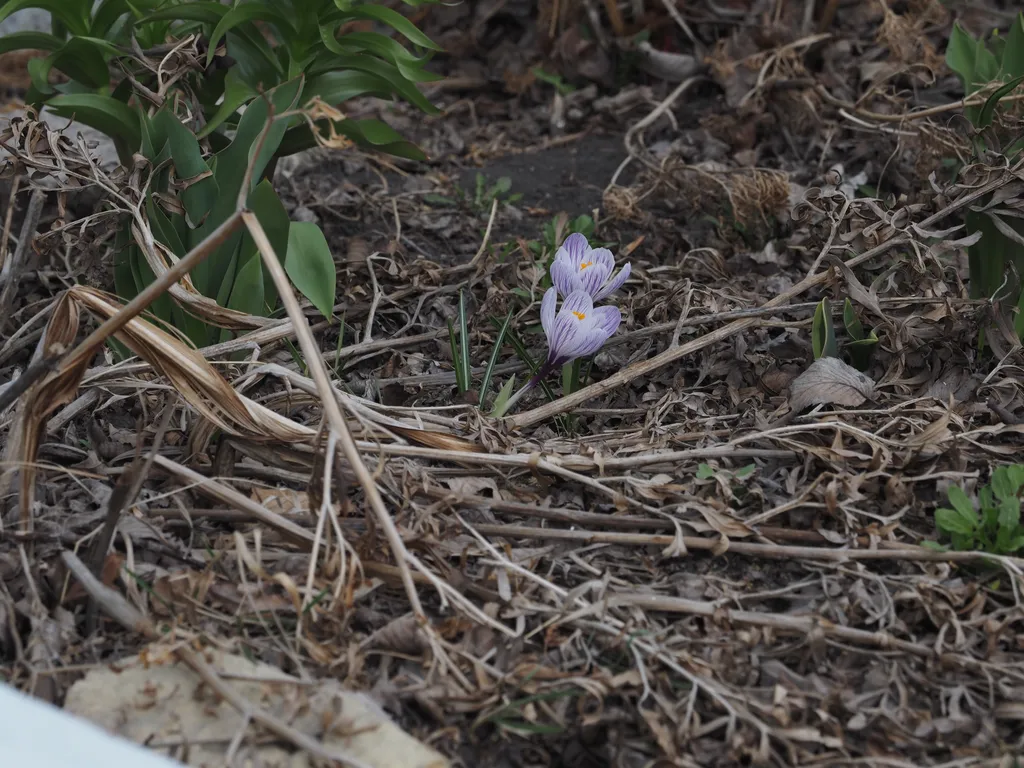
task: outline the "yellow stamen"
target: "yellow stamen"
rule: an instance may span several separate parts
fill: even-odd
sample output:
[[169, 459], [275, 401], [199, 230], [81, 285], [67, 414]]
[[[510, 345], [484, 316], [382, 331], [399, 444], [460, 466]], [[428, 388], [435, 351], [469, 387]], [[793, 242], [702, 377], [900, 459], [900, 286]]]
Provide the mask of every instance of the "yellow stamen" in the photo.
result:
[[593, 265], [593, 261], [589, 261], [587, 262], [581, 263], [580, 268], [581, 271], [587, 268], [588, 267]]
[[572, 311], [573, 316], [574, 315], [581, 321], [585, 320], [586, 316], [585, 314], [580, 312]]

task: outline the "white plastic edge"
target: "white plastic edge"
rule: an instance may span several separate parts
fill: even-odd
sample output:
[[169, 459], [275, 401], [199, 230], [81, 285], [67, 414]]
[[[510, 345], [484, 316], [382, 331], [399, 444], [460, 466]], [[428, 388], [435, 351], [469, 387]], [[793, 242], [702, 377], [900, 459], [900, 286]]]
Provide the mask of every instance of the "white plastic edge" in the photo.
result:
[[34, 768], [181, 768], [182, 764], [113, 735], [90, 723], [42, 701], [25, 695], [8, 685], [0, 684], [0, 764], [7, 766], [30, 766]]

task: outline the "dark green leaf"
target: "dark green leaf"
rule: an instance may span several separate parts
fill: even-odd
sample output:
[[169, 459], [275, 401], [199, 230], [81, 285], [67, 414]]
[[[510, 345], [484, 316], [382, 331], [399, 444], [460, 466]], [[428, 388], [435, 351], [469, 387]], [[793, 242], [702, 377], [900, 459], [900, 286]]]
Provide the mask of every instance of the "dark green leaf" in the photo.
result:
[[1011, 531], [1015, 531], [1021, 520], [1021, 504], [1020, 499], [1015, 496], [1011, 496], [1002, 500], [999, 506], [998, 516], [997, 520], [999, 528]]
[[262, 266], [262, 261], [257, 250], [253, 247], [239, 265], [230, 296], [227, 304], [228, 308], [258, 316], [265, 314], [264, 277]]
[[265, 38], [260, 35], [247, 34], [248, 30], [244, 28], [237, 28], [227, 34], [227, 53], [234, 60], [240, 76], [254, 91], [262, 92], [280, 83], [284, 78], [285, 74], [280, 62]]
[[[219, 192], [219, 198], [207, 222], [196, 231], [193, 241], [194, 246], [234, 211], [252, 151], [267, 125], [271, 102], [276, 115], [292, 109], [302, 86], [303, 77], [279, 86], [251, 102], [243, 113], [231, 144], [217, 154], [213, 170]], [[192, 275], [197, 288], [206, 295], [223, 285], [227, 256], [214, 255], [197, 266]], [[287, 125], [286, 121], [276, 119], [267, 132], [260, 156], [253, 162], [252, 188], [259, 183], [270, 159], [276, 151]], [[224, 244], [231, 247], [223, 252], [231, 254], [241, 238], [241, 233], [237, 233]]]
[[460, 289], [458, 306], [460, 354], [458, 362], [462, 369], [463, 391], [468, 391], [471, 381], [471, 366], [469, 344], [468, 320], [467, 315], [464, 292]]
[[1000, 73], [1004, 77], [1016, 78], [1024, 77], [1024, 13], [1018, 13], [1017, 17], [1013, 20], [1007, 35], [1005, 47], [1001, 59]]
[[48, 11], [53, 17], [61, 22], [72, 35], [84, 35], [89, 33], [89, 6], [74, 0], [10, 0], [0, 8], [0, 22], [21, 9], [35, 8]]
[[103, 0], [98, 6], [93, 14], [92, 22], [90, 26], [90, 34], [111, 39], [108, 34], [123, 15], [133, 12], [128, 0]]
[[[129, 257], [136, 283], [138, 292], [149, 285], [155, 280], [155, 276], [144, 255], [136, 245], [130, 245], [129, 250]], [[150, 306], [149, 311], [156, 317], [168, 324], [173, 324], [176, 305], [171, 297], [165, 293], [157, 298]]]
[[47, 33], [34, 31], [19, 31], [0, 37], [0, 54], [6, 53], [17, 50], [37, 50], [52, 51], [60, 48], [65, 43], [55, 36]]
[[1024, 483], [1024, 465], [1018, 464], [1005, 466], [1005, 469], [1009, 478], [1015, 494], [1019, 493]]
[[859, 341], [864, 339], [864, 334], [863, 327], [853, 308], [850, 298], [846, 298], [843, 311], [844, 325], [848, 334], [852, 340]]
[[[27, 70], [32, 84], [32, 88], [36, 93], [41, 94], [44, 98], [53, 94], [57, 91], [49, 82], [49, 76], [55, 57], [55, 53], [46, 57], [30, 59], [27, 64]], [[33, 103], [34, 99], [27, 97], [28, 103]]]
[[237, 68], [232, 68], [225, 75], [223, 100], [215, 112], [198, 134], [199, 138], [204, 138], [223, 124], [226, 120], [237, 112], [240, 107], [247, 103], [257, 95], [256, 91], [245, 82], [241, 78]]
[[1001, 99], [1019, 86], [1024, 82], [1024, 75], [1015, 77], [1015, 78], [994, 91], [985, 102], [979, 114], [976, 127], [981, 128], [985, 128], [991, 125], [995, 110]]
[[187, 253], [184, 244], [170, 220], [153, 200], [152, 195], [148, 195], [146, 202], [146, 211], [155, 236], [177, 256], [182, 257]]
[[[285, 264], [288, 245], [288, 235], [290, 224], [288, 214], [268, 179], [264, 179], [250, 195], [248, 204], [260, 222], [276, 255], [281, 262]], [[263, 267], [264, 273], [263, 285], [264, 295], [264, 309], [258, 314], [269, 314], [277, 306], [278, 298], [277, 290], [265, 263]], [[246, 250], [246, 242], [252, 242], [247, 231], [243, 237], [243, 251]]]
[[186, 127], [167, 109], [163, 109], [153, 118], [167, 137], [179, 184], [188, 182], [181, 192], [181, 197], [192, 226], [198, 226], [214, 207], [219, 197], [217, 182], [211, 173], [195, 135]]
[[142, 25], [157, 21], [178, 21], [183, 20], [196, 21], [213, 25], [217, 24], [224, 15], [230, 10], [230, 6], [210, 1], [212, 2], [188, 2], [180, 4], [174, 4], [150, 13], [141, 18], [137, 25]]
[[372, 95], [384, 98], [392, 98], [393, 90], [385, 79], [371, 73], [352, 70], [336, 70], [317, 75], [309, 80], [303, 95], [303, 102], [318, 97], [331, 106], [336, 106], [357, 96]]
[[999, 75], [1000, 65], [994, 55], [985, 44], [984, 40], [979, 39], [976, 44], [975, 68], [974, 73], [976, 88], [980, 88], [998, 79]]
[[991, 480], [991, 488], [997, 500], [1002, 501], [1011, 498], [1016, 499], [1018, 487], [1014, 484], [1006, 467], [999, 467], [993, 472]]
[[958, 22], [954, 24], [946, 50], [946, 62], [948, 67], [960, 77], [966, 95], [973, 93], [977, 88], [975, 84], [975, 61], [978, 41], [963, 29]]
[[141, 142], [141, 131], [136, 111], [114, 97], [100, 94], [61, 94], [53, 97], [48, 101], [48, 107], [57, 114], [63, 117], [73, 118], [110, 136], [122, 139], [132, 153], [139, 150]]
[[334, 57], [334, 66], [340, 70], [353, 70], [374, 75], [381, 81], [386, 82], [392, 92], [401, 96], [408, 101], [429, 114], [438, 114], [439, 110], [416, 88], [415, 84], [409, 82], [395, 66], [376, 57], [365, 54], [342, 54]]
[[314, 222], [292, 222], [289, 228], [287, 254], [285, 262], [285, 270], [296, 287], [321, 313], [328, 320], [332, 315], [337, 284], [336, 268], [324, 234]]
[[485, 369], [484, 375], [480, 390], [480, 403], [482, 406], [488, 392], [494, 369], [500, 356], [500, 352], [514, 313], [510, 310], [496, 337], [488, 363]]
[[423, 69], [426, 59], [420, 59], [411, 53], [395, 40], [376, 33], [368, 32], [355, 32], [346, 34], [340, 40], [335, 36], [338, 22], [320, 25], [321, 39], [328, 50], [336, 54], [352, 54], [364, 51], [375, 55], [395, 66], [404, 78], [412, 82], [427, 82], [439, 79], [437, 75], [427, 72]]
[[362, 5], [339, 12], [335, 12], [326, 16], [323, 22], [327, 23], [359, 19], [377, 21], [387, 25], [394, 29], [411, 42], [424, 48], [439, 51], [444, 49], [435, 43], [409, 20], [392, 9], [377, 5]]
[[286, 40], [290, 35], [294, 35], [294, 29], [285, 16], [269, 4], [260, 2], [250, 2], [234, 6], [219, 20], [210, 37], [207, 55], [207, 67], [211, 64], [215, 55], [217, 45], [227, 32], [241, 25], [257, 20], [271, 23], [277, 26], [285, 32], [284, 36]]

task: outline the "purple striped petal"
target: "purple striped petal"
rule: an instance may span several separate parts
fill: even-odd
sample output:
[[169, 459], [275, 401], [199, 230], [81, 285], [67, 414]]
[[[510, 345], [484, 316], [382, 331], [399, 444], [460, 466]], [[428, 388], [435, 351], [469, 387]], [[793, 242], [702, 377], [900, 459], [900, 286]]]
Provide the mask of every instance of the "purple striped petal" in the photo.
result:
[[585, 236], [579, 233], [574, 233], [567, 237], [560, 248], [559, 253], [564, 251], [571, 261], [572, 265], [578, 268], [579, 264], [583, 262], [590, 248], [589, 244]]
[[570, 294], [564, 301], [548, 333], [549, 359], [560, 363], [572, 358], [573, 351], [583, 341], [584, 333], [594, 321], [588, 319], [593, 307], [590, 295], [581, 289]]
[[592, 316], [594, 319], [595, 327], [605, 334], [606, 338], [611, 337], [619, 327], [622, 318], [620, 310], [616, 307], [612, 306], [605, 306], [601, 307], [595, 307], [592, 312]]
[[586, 357], [598, 351], [606, 342], [618, 327], [621, 321], [621, 313], [616, 307], [598, 307], [593, 310], [594, 325], [586, 332], [586, 340], [576, 350], [576, 357]]
[[549, 338], [555, 318], [555, 312], [557, 296], [557, 289], [553, 287], [547, 290], [543, 297], [541, 305], [541, 319], [542, 327], [545, 333]]
[[631, 273], [631, 265], [628, 261], [616, 276], [593, 295], [595, 302], [605, 298], [621, 288]]
[[577, 273], [578, 270], [571, 264], [570, 257], [566, 256], [559, 258], [557, 256], [551, 266], [550, 273], [554, 285], [562, 296], [569, 296], [572, 292], [585, 288]]
[[584, 287], [591, 296], [595, 295], [610, 275], [614, 268], [614, 258], [609, 250], [605, 248], [598, 248], [590, 251], [579, 267], [579, 276]]

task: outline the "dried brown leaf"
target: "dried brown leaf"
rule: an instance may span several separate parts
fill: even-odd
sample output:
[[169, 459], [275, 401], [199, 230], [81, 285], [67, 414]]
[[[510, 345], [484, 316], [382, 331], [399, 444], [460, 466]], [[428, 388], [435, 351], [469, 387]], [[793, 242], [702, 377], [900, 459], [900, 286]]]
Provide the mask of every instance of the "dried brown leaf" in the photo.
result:
[[699, 511], [711, 528], [726, 538], [741, 538], [753, 535], [754, 531], [740, 520], [726, 513], [721, 512], [708, 505], [692, 503], [691, 506]]
[[799, 412], [812, 405], [821, 404], [831, 404], [855, 407], [874, 397], [875, 387], [874, 383], [869, 377], [837, 358], [823, 357], [817, 360], [803, 373], [794, 380], [790, 387], [790, 406], [793, 412]]
[[371, 637], [367, 639], [366, 644], [374, 647], [412, 655], [419, 655], [429, 648], [429, 642], [423, 629], [414, 615], [408, 614], [390, 622], [375, 632]]

